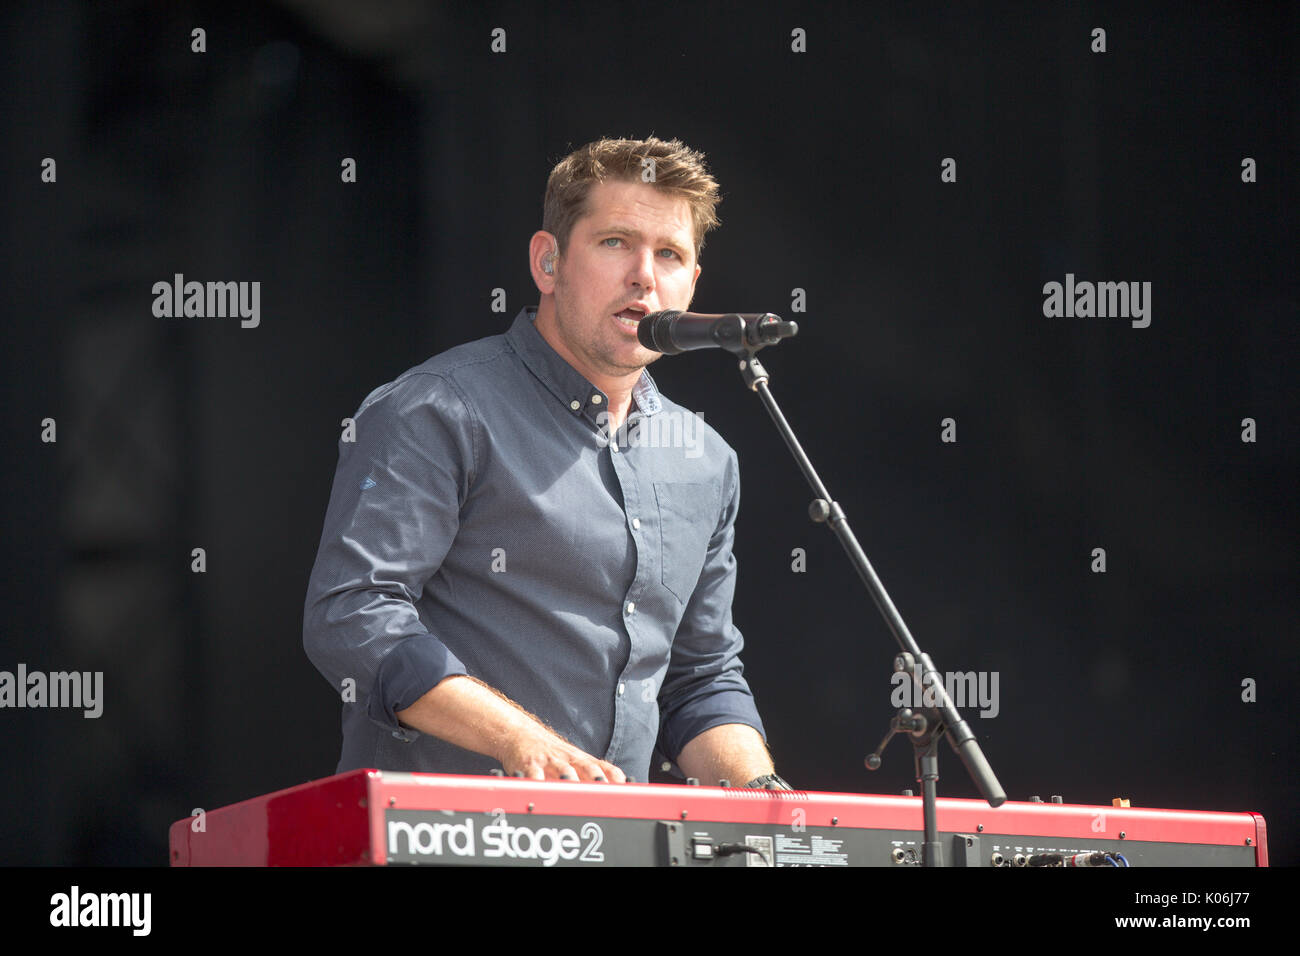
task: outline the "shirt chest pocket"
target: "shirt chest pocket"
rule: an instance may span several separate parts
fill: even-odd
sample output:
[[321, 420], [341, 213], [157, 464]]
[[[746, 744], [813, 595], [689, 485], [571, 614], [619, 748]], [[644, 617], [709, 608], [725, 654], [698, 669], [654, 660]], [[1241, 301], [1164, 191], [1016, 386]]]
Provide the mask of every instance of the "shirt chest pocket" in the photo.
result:
[[719, 517], [718, 501], [716, 487], [708, 483], [654, 482], [654, 489], [659, 515], [661, 547], [661, 567], [662, 583], [682, 604], [686, 604], [694, 590], [707, 556], [708, 547]]

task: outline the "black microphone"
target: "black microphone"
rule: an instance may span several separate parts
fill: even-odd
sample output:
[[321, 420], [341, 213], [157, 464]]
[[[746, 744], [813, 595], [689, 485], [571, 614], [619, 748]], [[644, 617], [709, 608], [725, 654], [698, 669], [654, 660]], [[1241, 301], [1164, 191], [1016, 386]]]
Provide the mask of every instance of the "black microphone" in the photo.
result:
[[795, 322], [783, 320], [771, 313], [743, 314], [698, 314], [673, 310], [650, 313], [639, 322], [638, 338], [643, 347], [669, 355], [675, 355], [690, 350], [719, 347], [737, 354], [774, 344], [797, 333], [798, 327]]

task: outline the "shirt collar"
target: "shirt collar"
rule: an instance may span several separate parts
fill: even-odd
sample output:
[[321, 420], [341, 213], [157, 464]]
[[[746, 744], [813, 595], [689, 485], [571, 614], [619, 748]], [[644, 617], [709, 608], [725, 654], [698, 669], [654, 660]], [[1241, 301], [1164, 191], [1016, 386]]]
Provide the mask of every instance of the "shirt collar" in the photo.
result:
[[[535, 327], [536, 307], [525, 307], [516, 317], [505, 337], [529, 369], [572, 414], [585, 417], [594, 424], [598, 424], [597, 415], [608, 410], [608, 396], [592, 384], [555, 351]], [[632, 397], [637, 410], [647, 416], [658, 412], [663, 408], [659, 393], [649, 371], [644, 368], [632, 391]]]

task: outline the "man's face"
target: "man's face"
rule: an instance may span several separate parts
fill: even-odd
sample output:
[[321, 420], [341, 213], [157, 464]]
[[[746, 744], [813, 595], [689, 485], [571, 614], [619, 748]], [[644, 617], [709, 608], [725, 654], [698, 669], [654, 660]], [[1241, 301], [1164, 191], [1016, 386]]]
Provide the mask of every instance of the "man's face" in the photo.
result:
[[693, 226], [687, 201], [666, 196], [647, 183], [635, 182], [607, 182], [594, 185], [588, 196], [588, 213], [574, 224], [565, 253], [556, 260], [554, 294], [556, 333], [569, 353], [565, 358], [588, 377], [626, 376], [659, 358], [662, 354], [642, 347], [637, 338], [637, 318], [662, 309], [688, 309], [701, 268], [695, 263]]

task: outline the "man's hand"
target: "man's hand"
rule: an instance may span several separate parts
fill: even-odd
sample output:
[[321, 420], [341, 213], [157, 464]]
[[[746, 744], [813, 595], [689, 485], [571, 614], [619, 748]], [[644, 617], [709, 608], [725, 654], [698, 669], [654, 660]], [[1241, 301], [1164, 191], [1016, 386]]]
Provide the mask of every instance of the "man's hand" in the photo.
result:
[[626, 782], [625, 774], [615, 765], [591, 756], [550, 731], [544, 730], [540, 733], [528, 733], [518, 736], [508, 743], [500, 758], [507, 776], [521, 771], [525, 777], [536, 780], [557, 779], [622, 783]]
[[444, 679], [408, 708], [394, 712], [399, 721], [404, 725], [500, 761], [507, 774], [521, 773], [534, 780], [561, 779], [626, 783], [625, 774], [614, 765], [594, 757], [566, 741], [522, 708], [491, 687], [472, 677], [455, 675]]

